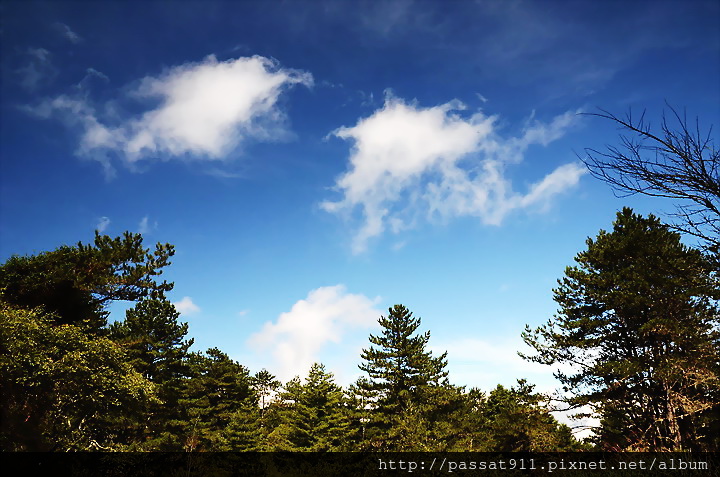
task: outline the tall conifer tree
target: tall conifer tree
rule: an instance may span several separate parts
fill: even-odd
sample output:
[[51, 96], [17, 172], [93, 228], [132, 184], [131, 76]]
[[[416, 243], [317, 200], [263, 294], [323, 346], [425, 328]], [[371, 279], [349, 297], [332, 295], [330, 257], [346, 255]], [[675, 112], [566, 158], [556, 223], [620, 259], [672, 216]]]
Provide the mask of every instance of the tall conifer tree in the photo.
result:
[[599, 437], [603, 447], [614, 450], [628, 449], [639, 450], [717, 450], [718, 414], [720, 410], [720, 342], [718, 301], [720, 289], [714, 266], [701, 252], [683, 245], [678, 235], [652, 215], [645, 219], [626, 208], [617, 215], [612, 233], [601, 231], [597, 238], [587, 240], [588, 249], [576, 256], [577, 266], [568, 267], [554, 294], [560, 309], [556, 318], [534, 331], [527, 328], [523, 338], [539, 352], [531, 360], [547, 364], [570, 364], [574, 369], [573, 373], [560, 372], [556, 374], [569, 395], [568, 402], [575, 407], [592, 405], [602, 420]]
[[159, 400], [151, 403], [140, 423], [134, 426], [124, 423], [126, 432], [134, 427], [142, 448], [161, 450], [172, 450], [178, 447], [177, 439], [168, 428], [168, 423], [178, 419], [178, 401], [181, 396], [182, 380], [190, 376], [190, 369], [188, 361], [189, 349], [194, 340], [185, 340], [188, 329], [188, 324], [178, 322], [179, 314], [172, 303], [167, 300], [146, 299], [139, 302], [126, 312], [126, 319], [122, 322], [113, 322], [110, 327], [110, 337], [123, 346], [133, 367], [156, 386]]
[[311, 368], [304, 383], [297, 377], [289, 381], [285, 386], [276, 403], [276, 411], [279, 415], [279, 423], [269, 438], [274, 450], [293, 450], [322, 452], [327, 451], [348, 450], [347, 437], [349, 418], [342, 389], [334, 381], [332, 373], [328, 373], [323, 364], [315, 363]]
[[229, 451], [232, 443], [239, 440], [248, 444], [252, 439], [247, 436], [240, 436], [248, 430], [243, 427], [243, 421], [250, 422], [237, 414], [243, 412], [250, 413], [256, 420], [259, 415], [258, 398], [252, 386], [252, 379], [247, 369], [216, 348], [211, 348], [205, 353], [191, 353], [190, 358], [192, 373], [192, 378], [184, 381], [183, 395], [179, 401], [185, 417], [177, 424], [183, 435], [184, 449], [191, 451], [199, 450], [214, 451]]
[[368, 375], [368, 379], [358, 381], [357, 386], [369, 396], [374, 409], [366, 426], [366, 445], [385, 450], [419, 450], [420, 443], [428, 440], [424, 435], [428, 430], [427, 416], [430, 410], [436, 407], [432, 401], [433, 390], [441, 386], [447, 386], [447, 352], [436, 358], [426, 348], [430, 335], [429, 331], [422, 334], [416, 334], [421, 322], [403, 304], [389, 308], [388, 317], [381, 316], [379, 323], [383, 328], [381, 336], [370, 335], [371, 347], [362, 351], [361, 357], [365, 362], [358, 367]]

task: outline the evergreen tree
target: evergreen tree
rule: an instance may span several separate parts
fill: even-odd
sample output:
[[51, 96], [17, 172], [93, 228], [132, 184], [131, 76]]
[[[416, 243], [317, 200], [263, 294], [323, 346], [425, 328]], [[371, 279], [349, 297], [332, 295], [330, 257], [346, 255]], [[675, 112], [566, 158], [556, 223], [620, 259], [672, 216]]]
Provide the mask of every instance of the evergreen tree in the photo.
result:
[[141, 235], [127, 232], [121, 237], [113, 238], [96, 233], [94, 245], [85, 245], [81, 242], [74, 247], [66, 246], [34, 256], [13, 256], [0, 267], [0, 288], [5, 302], [27, 309], [39, 307], [50, 313], [57, 324], [82, 324], [86, 330], [96, 333], [101, 332], [106, 323], [106, 305], [115, 300], [136, 301], [146, 297], [161, 298], [174, 286], [170, 283], [156, 281], [155, 277], [162, 274], [162, 268], [169, 265], [174, 252], [173, 245], [157, 243], [154, 253], [144, 248]]
[[381, 316], [378, 323], [384, 328], [380, 336], [371, 335], [369, 339], [374, 346], [363, 350], [361, 357], [365, 362], [358, 367], [369, 375], [367, 380], [358, 381], [356, 385], [368, 395], [373, 412], [365, 426], [366, 445], [383, 450], [420, 450], [421, 444], [427, 441], [428, 413], [438, 405], [430, 399], [437, 388], [448, 385], [446, 366], [447, 352], [436, 358], [425, 348], [431, 335], [429, 331], [423, 334], [415, 334], [420, 324], [420, 318], [413, 318], [412, 313], [402, 305], [396, 305], [389, 309], [388, 317]]
[[349, 422], [349, 418], [342, 389], [334, 383], [333, 375], [325, 370], [324, 365], [315, 363], [311, 368], [304, 383], [297, 377], [287, 383], [278, 397], [276, 409], [280, 417], [279, 422], [269, 437], [269, 442], [273, 450], [326, 452], [324, 451], [347, 450], [346, 434]]
[[280, 387], [281, 383], [275, 376], [265, 369], [263, 369], [254, 375], [252, 380], [253, 386], [260, 399], [260, 404], [261, 412], [263, 413], [269, 401], [268, 400], [279, 387]]
[[188, 328], [187, 323], [178, 323], [179, 314], [172, 303], [166, 300], [152, 299], [144, 299], [126, 312], [125, 321], [112, 323], [110, 327], [110, 337], [123, 346], [133, 367], [156, 386], [159, 400], [146, 409], [141, 421], [132, 427], [128, 422], [121, 423], [126, 430], [136, 428], [135, 438], [144, 449], [168, 450], [176, 449], [179, 443], [167, 426], [168, 422], [178, 419], [178, 401], [180, 397], [183, 380], [189, 376], [188, 351], [194, 340], [185, 340]]
[[239, 452], [254, 451], [265, 450], [263, 429], [261, 427], [262, 418], [258, 404], [256, 399], [251, 397], [242, 400], [236, 411], [230, 417], [230, 421], [223, 434], [221, 443], [218, 448], [225, 451]]
[[365, 377], [361, 377], [354, 383], [350, 385], [347, 391], [346, 396], [349, 420], [349, 426], [346, 440], [349, 450], [356, 450], [363, 449], [369, 441], [369, 435], [373, 432], [368, 430], [371, 421], [371, 417], [374, 413], [373, 407], [375, 403], [375, 393], [371, 391], [372, 386], [369, 380]]
[[557, 452], [582, 450], [582, 446], [574, 437], [569, 427], [559, 423], [549, 412], [544, 403], [547, 399], [544, 395], [533, 393], [534, 386], [529, 384], [524, 380], [518, 380], [518, 385], [508, 389], [500, 385], [490, 393], [481, 407], [489, 432], [486, 451], [503, 452]]
[[110, 337], [123, 345], [128, 355], [129, 360], [147, 379], [157, 383], [167, 383], [187, 376], [188, 370], [185, 361], [188, 355], [188, 350], [193, 344], [193, 339], [185, 340], [188, 329], [187, 323], [178, 323], [179, 314], [172, 303], [166, 300], [148, 299], [139, 302], [132, 308], [126, 311], [125, 321], [112, 323], [110, 327]]
[[587, 239], [587, 250], [576, 255], [577, 266], [568, 267], [554, 294], [560, 309], [555, 318], [533, 332], [527, 327], [523, 339], [539, 353], [527, 359], [546, 364], [564, 364], [573, 366], [573, 373], [556, 372], [572, 407], [594, 406], [603, 422], [598, 434], [603, 448], [618, 450], [717, 449], [717, 442], [711, 433], [718, 423], [720, 374], [720, 348], [719, 315], [716, 301], [720, 296], [720, 289], [713, 265], [703, 254], [682, 244], [679, 236], [653, 216], [643, 218], [626, 208], [618, 214], [612, 232], [601, 231], [596, 240]]
[[[181, 435], [184, 449], [190, 451], [228, 451], [230, 443], [237, 438], [246, 442], [250, 439], [238, 435], [248, 431], [242, 427], [243, 419], [237, 413], [248, 413], [254, 416], [258, 408], [257, 397], [252, 387], [252, 381], [247, 369], [216, 348], [211, 348], [205, 353], [191, 353], [189, 357], [192, 377], [185, 380], [179, 404], [183, 410], [183, 418], [177, 422], [170, 423], [176, 428], [176, 434]], [[229, 435], [230, 430], [236, 435]]]
[[468, 392], [464, 393], [465, 408], [461, 414], [461, 422], [458, 428], [458, 438], [453, 449], [449, 449], [454, 451], [477, 452], [487, 452], [493, 449], [493, 438], [490, 423], [490, 419], [486, 411], [487, 407], [487, 397], [484, 392], [476, 388], [471, 388]]
[[437, 452], [450, 451], [464, 451], [468, 415], [470, 411], [470, 403], [464, 388], [445, 383], [444, 385], [426, 387], [420, 405], [421, 413], [424, 417], [426, 429], [425, 440], [421, 442], [420, 450]]

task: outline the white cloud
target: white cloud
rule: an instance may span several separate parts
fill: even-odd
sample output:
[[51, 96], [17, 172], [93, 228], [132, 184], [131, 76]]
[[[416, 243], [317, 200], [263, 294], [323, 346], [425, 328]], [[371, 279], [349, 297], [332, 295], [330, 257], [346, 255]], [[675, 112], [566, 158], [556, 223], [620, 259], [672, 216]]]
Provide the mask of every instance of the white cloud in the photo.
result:
[[177, 311], [182, 315], [189, 315], [201, 312], [201, 310], [192, 300], [190, 296], [185, 296], [178, 302], [173, 303]]
[[[135, 116], [118, 121], [116, 112], [103, 119], [101, 112], [109, 108], [109, 103], [97, 109], [83, 96], [62, 96], [43, 102], [32, 111], [43, 118], [55, 113], [63, 114], [66, 120], [80, 126], [83, 130], [78, 153], [100, 159], [115, 154], [131, 164], [142, 159], [185, 157], [214, 160], [223, 159], [248, 139], [273, 140], [283, 137], [285, 116], [277, 106], [279, 95], [293, 84], [313, 85], [310, 73], [281, 68], [272, 60], [258, 56], [219, 61], [212, 55], [199, 62], [177, 66], [156, 77], [146, 76], [123, 98], [155, 106]], [[89, 69], [87, 74], [103, 78], [103, 74]]]
[[[372, 300], [364, 295], [348, 293], [343, 285], [317, 288], [310, 292], [306, 298], [295, 303], [289, 312], [282, 313], [275, 322], [266, 322], [261, 331], [249, 338], [249, 343], [260, 351], [270, 354], [275, 363], [267, 368], [275, 370], [279, 379], [286, 381], [297, 375], [304, 376], [314, 362], [319, 361], [319, 352], [329, 343], [339, 343], [351, 329], [369, 329], [377, 323], [380, 313], [375, 307], [378, 300]], [[347, 347], [346, 351], [352, 354], [356, 351], [353, 347]]]
[[547, 124], [534, 121], [527, 124], [520, 137], [502, 139], [495, 131], [495, 117], [477, 113], [465, 119], [455, 111], [464, 109], [464, 105], [456, 101], [425, 109], [388, 95], [384, 106], [369, 117], [361, 119], [354, 127], [343, 127], [333, 132], [336, 137], [353, 141], [354, 145], [349, 159], [349, 170], [337, 179], [335, 187], [344, 196], [338, 201], [325, 201], [320, 206], [327, 211], [339, 213], [361, 209], [364, 220], [354, 238], [353, 252], [364, 252], [370, 239], [382, 235], [389, 227], [394, 234], [413, 225], [417, 215], [447, 219], [456, 216], [477, 216], [486, 224], [499, 225], [507, 214], [513, 210], [535, 206], [546, 207], [552, 197], [575, 185], [585, 170], [577, 162], [562, 165], [531, 186], [525, 194], [515, 192], [505, 173], [505, 166], [521, 163], [526, 149], [532, 144], [546, 145], [562, 136], [575, 120], [575, 112], [566, 112]]
[[524, 351], [532, 355], [531, 350], [519, 339], [499, 340], [486, 340], [475, 338], [463, 338], [450, 342], [431, 344], [432, 353], [439, 354], [448, 350], [448, 361], [451, 372], [451, 380], [455, 383], [488, 391], [493, 389], [499, 384], [506, 386], [513, 386], [518, 378], [527, 378], [532, 384], [537, 384], [545, 391], [553, 391], [557, 384], [553, 376], [551, 367], [527, 361], [518, 356], [517, 351]]
[[138, 225], [138, 233], [143, 234], [147, 234], [157, 227], [157, 222], [150, 224], [148, 216], [144, 216], [141, 220]]
[[55, 23], [55, 27], [62, 35], [64, 37], [72, 43], [77, 44], [83, 41], [83, 39], [67, 25], [63, 23], [59, 22]]
[[[525, 378], [529, 383], [535, 385], [534, 391], [558, 398], [557, 392], [561, 385], [552, 374], [558, 369], [567, 373], [573, 369], [566, 365], [549, 366], [524, 360], [516, 353], [520, 351], [529, 355], [535, 355], [535, 351], [523, 342], [521, 338], [512, 339], [491, 340], [474, 338], [462, 338], [450, 342], [431, 344], [430, 348], [436, 356], [448, 350], [448, 367], [452, 383], [469, 387], [476, 387], [486, 392], [492, 391], [499, 383], [507, 388], [516, 385], [517, 379]], [[555, 409], [566, 409], [565, 405], [554, 400], [550, 406], [555, 417], [561, 422], [573, 427], [580, 427], [597, 425], [597, 419], [571, 419], [570, 416], [580, 411], [555, 411]], [[575, 437], [586, 437], [591, 433], [585, 429], [579, 429]]]
[[103, 233], [107, 228], [111, 222], [109, 218], [104, 216], [99, 219], [99, 220], [96, 226], [96, 230], [100, 233]]

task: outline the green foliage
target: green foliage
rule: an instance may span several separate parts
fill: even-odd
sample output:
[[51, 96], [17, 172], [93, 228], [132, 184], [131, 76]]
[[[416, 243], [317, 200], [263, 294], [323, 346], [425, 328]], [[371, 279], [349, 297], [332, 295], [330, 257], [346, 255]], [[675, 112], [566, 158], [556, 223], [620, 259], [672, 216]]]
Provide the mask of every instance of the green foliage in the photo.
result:
[[108, 303], [115, 300], [135, 301], [146, 297], [163, 298], [164, 293], [172, 289], [172, 284], [165, 282], [157, 283], [154, 278], [162, 274], [161, 269], [169, 264], [174, 252], [172, 245], [158, 243], [153, 253], [142, 246], [142, 235], [127, 232], [121, 237], [114, 238], [96, 233], [94, 245], [85, 245], [81, 242], [74, 246], [63, 246], [53, 251], [33, 256], [13, 256], [0, 267], [0, 288], [4, 301], [26, 309], [41, 307], [59, 324], [84, 324], [90, 331], [97, 332], [105, 325], [107, 313], [103, 310]]
[[572, 374], [558, 371], [556, 375], [569, 395], [568, 401], [573, 407], [592, 406], [603, 420], [599, 435], [602, 448], [615, 450], [714, 449], [709, 432], [712, 426], [717, 427], [720, 377], [720, 339], [717, 302], [720, 292], [714, 264], [699, 251], [683, 246], [679, 236], [653, 216], [644, 218], [625, 208], [617, 216], [612, 233], [601, 231], [596, 240], [587, 239], [587, 250], [576, 255], [577, 266], [568, 267], [553, 296], [561, 309], [555, 318], [533, 332], [527, 327], [523, 339], [539, 352], [528, 359], [545, 364], [564, 364], [573, 366]]
[[540, 452], [558, 452], [580, 450], [581, 446], [574, 438], [570, 429], [565, 425], [560, 425], [557, 421], [549, 412], [545, 404], [547, 397], [540, 394], [533, 393], [534, 386], [529, 384], [524, 380], [518, 380], [518, 385], [509, 389], [499, 385], [488, 396], [482, 408], [482, 412], [490, 429], [488, 445], [488, 451], [504, 452], [511, 451]]
[[312, 366], [304, 383], [297, 377], [287, 383], [275, 402], [275, 411], [279, 417], [277, 425], [268, 438], [269, 449], [279, 451], [311, 451], [318, 452], [347, 450], [346, 436], [348, 431], [349, 418], [342, 389], [334, 383], [333, 375], [327, 372], [322, 364], [317, 363]]
[[86, 333], [75, 325], [54, 325], [54, 318], [36, 310], [23, 310], [0, 301], [0, 393], [2, 401], [2, 415], [0, 431], [0, 447], [5, 450], [45, 451], [50, 450], [104, 450], [116, 448], [114, 435], [108, 421], [133, 412], [149, 404], [155, 388], [128, 364], [123, 350], [111, 340]]
[[187, 376], [189, 370], [186, 361], [188, 350], [193, 343], [192, 339], [185, 341], [188, 329], [187, 323], [178, 323], [179, 314], [172, 303], [166, 300], [154, 299], [147, 299], [139, 302], [126, 312], [126, 319], [122, 322], [115, 322], [110, 325], [110, 337], [123, 345], [128, 355], [129, 360], [140, 373], [153, 382], [166, 383]]
[[166, 424], [176, 418], [184, 379], [190, 377], [189, 348], [194, 340], [185, 340], [188, 328], [187, 323], [178, 323], [179, 314], [172, 303], [166, 300], [154, 299], [144, 299], [128, 310], [124, 321], [112, 323], [109, 328], [109, 336], [123, 347], [126, 352], [129, 363], [147, 379], [156, 385], [159, 401], [151, 404], [139, 417], [138, 422], [132, 423], [126, 421], [119, 423], [126, 433], [135, 432], [129, 439], [137, 442], [142, 448], [160, 450], [164, 449], [171, 450], [178, 447], [178, 443], [172, 439], [168, 442], [170, 430]]
[[[187, 324], [178, 322], [179, 313], [164, 295], [173, 285], [155, 280], [174, 252], [172, 246], [158, 244], [153, 254], [143, 248], [141, 236], [127, 233], [119, 238], [96, 235], [94, 246], [80, 244], [29, 257], [13, 257], [0, 267], [0, 450], [281, 451], [562, 451], [582, 449], [567, 426], [559, 425], [547, 410], [547, 399], [523, 381], [509, 389], [499, 386], [488, 394], [450, 385], [447, 376], [447, 352], [435, 358], [427, 349], [430, 333], [418, 333], [421, 320], [400, 304], [379, 319], [382, 333], [370, 336], [371, 347], [362, 351], [364, 375], [344, 393], [324, 366], [315, 363], [304, 380], [295, 377], [278, 392], [281, 383], [265, 368], [252, 377], [247, 369], [214, 347], [204, 353], [190, 352]], [[555, 320], [523, 336], [539, 353], [530, 359], [543, 363], [576, 365], [574, 374], [558, 374], [572, 406], [593, 405], [602, 419], [597, 439], [603, 449], [669, 449], [718, 450], [720, 442], [720, 401], [717, 261], [682, 245], [678, 237], [653, 217], [645, 219], [626, 209], [619, 216], [612, 233], [601, 232], [577, 258], [578, 266], [569, 267], [554, 296], [562, 308]], [[136, 300], [123, 321], [106, 326], [106, 305], [113, 300]]]
[[185, 380], [179, 405], [182, 409], [181, 419], [170, 424], [176, 427], [176, 434], [180, 435], [184, 449], [190, 451], [223, 451], [230, 450], [230, 443], [242, 441], [251, 448], [253, 440], [246, 435], [256, 433], [259, 440], [259, 429], [255, 429], [255, 425], [243, 426], [251, 423], [243, 417], [247, 414], [253, 416], [252, 422], [256, 422], [259, 417], [259, 409], [255, 392], [252, 386], [252, 380], [247, 369], [216, 348], [211, 348], [205, 354], [195, 353], [190, 354], [191, 378]]
[[254, 375], [252, 380], [253, 386], [260, 399], [260, 403], [261, 411], [264, 412], [267, 403], [266, 400], [280, 387], [281, 383], [275, 376], [265, 369], [263, 369]]
[[363, 350], [361, 357], [365, 362], [358, 367], [368, 375], [368, 379], [358, 381], [355, 386], [364, 393], [362, 397], [373, 410], [368, 416], [368, 421], [363, 423], [364, 445], [379, 450], [430, 450], [423, 448], [431, 429], [428, 416], [438, 410], [437, 389], [443, 386], [448, 386], [446, 366], [447, 352], [436, 358], [425, 349], [431, 333], [415, 334], [420, 324], [420, 318], [413, 318], [412, 313], [400, 304], [389, 309], [388, 317], [380, 316], [379, 323], [383, 328], [381, 335], [368, 338], [374, 346]]

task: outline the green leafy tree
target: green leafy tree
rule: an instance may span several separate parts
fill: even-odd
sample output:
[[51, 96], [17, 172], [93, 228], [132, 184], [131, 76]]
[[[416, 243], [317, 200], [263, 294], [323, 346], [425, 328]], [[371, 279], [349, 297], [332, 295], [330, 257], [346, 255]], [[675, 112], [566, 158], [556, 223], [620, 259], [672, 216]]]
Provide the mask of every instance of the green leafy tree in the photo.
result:
[[0, 446], [3, 450], [18, 451], [33, 451], [108, 450], [120, 448], [114, 427], [108, 424], [147, 406], [153, 398], [154, 387], [128, 363], [121, 347], [107, 338], [94, 336], [73, 325], [54, 325], [55, 318], [37, 310], [24, 310], [0, 301], [0, 395], [2, 414], [0, 421]]
[[388, 317], [381, 316], [379, 323], [383, 328], [381, 336], [370, 335], [370, 341], [374, 346], [363, 350], [361, 357], [365, 362], [358, 367], [367, 374], [367, 379], [356, 382], [356, 386], [365, 393], [373, 410], [364, 426], [366, 445], [383, 450], [423, 450], [423, 443], [428, 441], [429, 424], [428, 415], [438, 404], [431, 398], [441, 386], [448, 386], [446, 366], [447, 352], [436, 358], [426, 348], [430, 335], [429, 331], [423, 334], [415, 334], [420, 324], [420, 318], [414, 318], [409, 310], [400, 304], [389, 309]]
[[127, 232], [121, 237], [114, 238], [96, 233], [94, 245], [86, 245], [81, 242], [74, 246], [63, 246], [55, 250], [32, 256], [13, 256], [0, 267], [0, 287], [4, 301], [28, 309], [42, 307], [59, 324], [83, 324], [89, 331], [98, 332], [105, 326], [107, 316], [106, 305], [115, 300], [136, 301], [145, 297], [164, 298], [164, 293], [172, 289], [172, 283], [155, 281], [162, 272], [162, 268], [169, 265], [174, 252], [173, 245], [157, 243], [154, 253], [143, 247], [141, 235]]
[[612, 232], [601, 231], [595, 240], [587, 239], [587, 250], [576, 255], [577, 266], [568, 267], [553, 296], [561, 308], [553, 320], [533, 331], [527, 326], [523, 339], [539, 353], [526, 359], [550, 365], [571, 365], [573, 372], [556, 372], [572, 408], [591, 406], [603, 421], [598, 433], [601, 447], [615, 450], [717, 449], [717, 439], [711, 436], [718, 424], [720, 372], [720, 338], [717, 302], [720, 292], [713, 265], [700, 251], [683, 246], [678, 235], [653, 216], [645, 218], [626, 208], [618, 214]]

